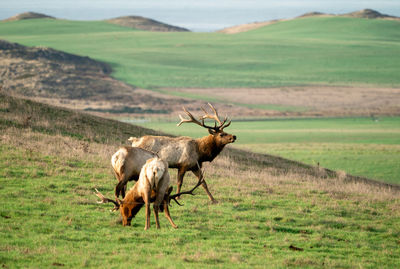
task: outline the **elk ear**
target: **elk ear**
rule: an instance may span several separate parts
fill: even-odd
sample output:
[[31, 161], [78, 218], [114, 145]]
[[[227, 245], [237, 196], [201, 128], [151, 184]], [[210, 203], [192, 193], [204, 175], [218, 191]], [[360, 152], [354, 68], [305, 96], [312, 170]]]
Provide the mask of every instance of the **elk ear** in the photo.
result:
[[208, 131], [211, 135], [215, 135], [217, 133], [214, 129], [210, 129], [209, 127]]

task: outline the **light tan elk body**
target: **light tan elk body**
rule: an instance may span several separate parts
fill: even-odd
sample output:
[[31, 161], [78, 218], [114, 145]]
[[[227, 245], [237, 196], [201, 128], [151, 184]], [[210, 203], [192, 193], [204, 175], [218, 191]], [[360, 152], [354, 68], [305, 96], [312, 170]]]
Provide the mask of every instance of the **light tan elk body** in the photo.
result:
[[[200, 181], [202, 163], [207, 161], [210, 162], [220, 153], [227, 144], [232, 143], [236, 140], [236, 136], [223, 131], [231, 122], [226, 123], [227, 118], [221, 121], [215, 108], [209, 104], [215, 115], [210, 115], [203, 109], [205, 114], [198, 120], [187, 110], [183, 108], [189, 119], [186, 119], [179, 115], [181, 120], [178, 124], [179, 127], [182, 123], [191, 122], [208, 129], [209, 135], [198, 139], [194, 139], [186, 137], [147, 136], [139, 138], [133, 137], [129, 138], [133, 147], [138, 147], [157, 153], [159, 157], [168, 162], [169, 168], [178, 168], [177, 181], [177, 194], [181, 191], [184, 176], [187, 171], [192, 171]], [[206, 182], [203, 179], [202, 185], [211, 201], [215, 202], [214, 198], [208, 189]], [[205, 125], [204, 119], [212, 119], [216, 122], [214, 127]]]
[[169, 195], [172, 190], [172, 187], [168, 189], [170, 179], [168, 171], [168, 164], [157, 157], [147, 160], [140, 173], [139, 179], [133, 187], [128, 192], [123, 200], [116, 199], [116, 201], [104, 197], [101, 193], [97, 191], [96, 195], [101, 199], [100, 203], [104, 203], [111, 202], [115, 204], [115, 209], [119, 209], [123, 219], [123, 226], [131, 225], [131, 220], [145, 204], [146, 214], [145, 231], [150, 227], [150, 203], [154, 200], [153, 209], [157, 228], [160, 228], [158, 214], [159, 207], [162, 203], [166, 217], [174, 228], [177, 228], [170, 216], [168, 207], [169, 203]]
[[115, 189], [115, 195], [117, 199], [120, 193], [124, 199], [127, 183], [127, 182], [132, 180], [137, 181], [139, 177], [142, 167], [145, 165], [146, 161], [157, 156], [157, 155], [144, 149], [135, 147], [122, 147], [111, 157], [111, 164], [116, 177], [119, 182], [118, 183]]

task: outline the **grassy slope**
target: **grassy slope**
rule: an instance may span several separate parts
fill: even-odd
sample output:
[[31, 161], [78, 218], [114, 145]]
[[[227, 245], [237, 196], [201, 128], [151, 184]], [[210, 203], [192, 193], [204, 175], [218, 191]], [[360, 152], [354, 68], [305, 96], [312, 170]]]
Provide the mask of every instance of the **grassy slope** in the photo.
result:
[[375, 85], [396, 86], [400, 85], [398, 73], [400, 69], [400, 56], [397, 52], [400, 48], [399, 21], [357, 19], [353, 18], [304, 18], [275, 24], [249, 32], [233, 35], [214, 33], [160, 33], [137, 31], [100, 22], [76, 22], [47, 20], [21, 21], [2, 23], [0, 29], [0, 37], [27, 45], [41, 45], [92, 57], [113, 64], [115, 77], [131, 84], [146, 88], [175, 87], [266, 87], [270, 86], [316, 84], [349, 85]]
[[[45, 268], [55, 266], [78, 267], [125, 267], [129, 266], [175, 268], [228, 267], [282, 268], [303, 266], [308, 267], [334, 267], [343, 268], [366, 267], [381, 267], [394, 268], [400, 266], [399, 239], [400, 203], [398, 191], [368, 184], [347, 182], [337, 178], [325, 179], [296, 174], [294, 170], [285, 174], [276, 173], [276, 169], [236, 164], [228, 157], [218, 158], [213, 164], [207, 166], [207, 176], [210, 187], [221, 203], [211, 206], [202, 190], [198, 196], [184, 198], [184, 207], [171, 207], [171, 215], [180, 227], [177, 231], [170, 228], [165, 218], [161, 218], [162, 230], [152, 229], [144, 232], [144, 211], [140, 212], [133, 222], [133, 227], [122, 227], [118, 221], [117, 214], [108, 212], [109, 206], [96, 204], [92, 189], [96, 187], [106, 194], [111, 195], [115, 183], [108, 164], [110, 155], [125, 138], [125, 134], [119, 134], [113, 130], [135, 132], [132, 126], [100, 119], [94, 125], [87, 125], [95, 119], [86, 115], [0, 96], [1, 129], [0, 158], [0, 250], [0, 264], [4, 267]], [[21, 123], [30, 112], [35, 112], [29, 127], [22, 128]], [[194, 184], [194, 179], [188, 175], [185, 185]], [[74, 125], [79, 122], [87, 128], [83, 131]], [[291, 246], [299, 247], [302, 251], [292, 251]], [[54, 126], [58, 122], [65, 123]]]

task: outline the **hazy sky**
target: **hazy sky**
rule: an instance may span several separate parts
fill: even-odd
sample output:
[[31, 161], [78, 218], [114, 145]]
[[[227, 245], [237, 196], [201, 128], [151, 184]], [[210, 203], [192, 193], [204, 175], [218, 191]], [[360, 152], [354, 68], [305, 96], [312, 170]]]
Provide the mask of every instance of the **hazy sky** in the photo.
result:
[[265, 0], [149, 0], [145, 1], [131, 0], [0, 0], [0, 19], [4, 19], [19, 13], [30, 11], [43, 13], [60, 18], [78, 20], [99, 20], [128, 15], [139, 15], [199, 31], [211, 31], [234, 25], [251, 22], [294, 17], [307, 12], [316, 11], [331, 13], [344, 13], [367, 8], [371, 8], [387, 14], [400, 16], [400, 0], [338, 0], [334, 1], [320, 0], [281, 0], [277, 1]]

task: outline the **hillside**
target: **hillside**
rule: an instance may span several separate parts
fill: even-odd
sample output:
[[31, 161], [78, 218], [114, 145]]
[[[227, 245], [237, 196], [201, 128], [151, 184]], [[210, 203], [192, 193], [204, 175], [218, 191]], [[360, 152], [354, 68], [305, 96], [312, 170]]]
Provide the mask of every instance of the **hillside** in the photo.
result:
[[295, 20], [299, 18], [318, 17], [348, 17], [355, 18], [378, 19], [389, 19], [400, 20], [400, 18], [393, 16], [387, 15], [371, 9], [364, 9], [362, 10], [344, 14], [330, 14], [318, 12], [312, 12], [306, 13], [296, 18], [292, 19], [286, 19], [276, 20], [261, 22], [256, 22], [229, 27], [218, 31], [219, 32], [229, 34], [234, 34], [238, 33], [245, 32], [263, 27], [269, 25], [279, 22], [290, 20]]
[[[32, 46], [44, 46], [74, 54], [86, 55], [96, 60], [113, 64], [113, 77], [140, 88], [160, 90], [165, 89], [172, 93], [177, 88], [265, 88], [289, 86], [317, 86], [321, 85], [336, 86], [388, 87], [395, 88], [400, 85], [398, 44], [399, 40], [398, 31], [400, 22], [395, 20], [372, 20], [343, 17], [310, 17], [281, 22], [236, 35], [209, 33], [173, 32], [167, 33], [140, 31], [103, 22], [80, 22], [40, 19], [27, 22], [27, 20], [3, 23], [0, 29], [0, 35], [6, 40]], [[71, 35], [83, 37], [71, 39]]]
[[55, 19], [54, 17], [39, 13], [33, 12], [26, 12], [24, 13], [18, 14], [7, 19], [3, 20], [4, 22], [13, 21], [25, 20], [36, 19], [45, 19], [43, 18], [51, 19]]
[[[1, 220], [0, 225], [1, 243], [0, 262], [3, 268], [11, 267], [38, 268], [59, 266], [96, 268], [101, 267], [125, 267], [133, 265], [170, 268], [191, 267], [202, 268], [205, 264], [218, 267], [265, 267], [266, 258], [270, 267], [330, 267], [351, 268], [359, 266], [396, 268], [400, 266], [398, 248], [400, 200], [398, 188], [367, 182], [347, 180], [345, 173], [335, 173], [298, 164], [270, 156], [242, 151], [228, 150], [211, 164], [205, 164], [207, 183], [219, 203], [210, 205], [202, 189], [196, 190], [196, 196], [183, 196], [184, 207], [171, 206], [171, 216], [179, 227], [176, 231], [170, 227], [164, 217], [160, 216], [161, 230], [155, 229], [153, 219], [151, 228], [144, 232], [144, 210], [133, 219], [131, 227], [122, 227], [117, 213], [109, 213], [112, 206], [98, 204], [92, 190], [96, 188], [111, 198], [116, 183], [109, 166], [110, 155], [131, 135], [155, 134], [155, 132], [130, 125], [16, 98], [0, 94], [0, 184]], [[185, 189], [194, 184], [194, 178], [188, 174], [183, 185]], [[160, 258], [150, 260], [146, 258], [149, 252]], [[177, 173], [171, 169], [171, 175], [174, 179]]]
[[123, 26], [146, 31], [165, 32], [187, 32], [190, 30], [183, 28], [170, 25], [151, 19], [139, 16], [122, 16], [124, 17], [119, 17], [107, 20], [106, 21], [110, 23]]
[[192, 102], [178, 99], [158, 97], [142, 91], [115, 79], [110, 76], [112, 69], [110, 65], [102, 62], [96, 61], [88, 57], [84, 57], [44, 47], [28, 47], [0, 40], [0, 84], [3, 91], [15, 95], [34, 98], [46, 102], [93, 111], [112, 113], [167, 113], [173, 111], [173, 107], [179, 104]]
[[[95, 116], [68, 109], [59, 108], [29, 100], [21, 99], [0, 93], [0, 129], [6, 129], [10, 127], [19, 128], [29, 128], [33, 131], [38, 132], [42, 132], [53, 135], [59, 134], [79, 139], [83, 141], [107, 144], [126, 144], [127, 138], [131, 136], [156, 135], [163, 134], [158, 131]], [[299, 173], [303, 175], [325, 178], [333, 178], [337, 176], [337, 172], [320, 167], [316, 167], [274, 156], [266, 154], [259, 154], [230, 147], [224, 151], [223, 156], [227, 157], [238, 164], [249, 166], [254, 165], [271, 168], [278, 174], [295, 173]], [[344, 175], [343, 180], [357, 182], [363, 182], [374, 185], [381, 186], [390, 186], [395, 189], [400, 189], [400, 186], [388, 184], [350, 175]]]

